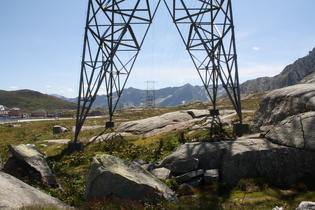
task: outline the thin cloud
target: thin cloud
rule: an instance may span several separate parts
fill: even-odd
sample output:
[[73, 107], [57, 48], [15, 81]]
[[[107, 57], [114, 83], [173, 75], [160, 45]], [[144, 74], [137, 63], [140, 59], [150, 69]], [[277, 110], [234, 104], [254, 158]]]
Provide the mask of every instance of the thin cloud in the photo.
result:
[[59, 87], [58, 90], [59, 88], [59, 93], [63, 94], [68, 93], [72, 93], [76, 91], [71, 88], [65, 87]]
[[75, 91], [71, 88], [67, 88], [66, 91], [69, 92], [73, 92]]
[[260, 47], [252, 47], [252, 50], [257, 51], [261, 50], [260, 49]]
[[15, 90], [19, 88], [16, 86], [10, 86], [10, 90], [11, 89]]

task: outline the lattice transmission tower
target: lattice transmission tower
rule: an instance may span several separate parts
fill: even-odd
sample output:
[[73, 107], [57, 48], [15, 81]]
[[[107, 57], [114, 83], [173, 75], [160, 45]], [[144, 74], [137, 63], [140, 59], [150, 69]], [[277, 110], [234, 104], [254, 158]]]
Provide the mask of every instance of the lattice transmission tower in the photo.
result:
[[239, 123], [234, 125], [234, 133], [241, 135], [248, 130], [248, 125], [242, 123], [241, 100], [240, 95], [238, 69], [234, 29], [231, 0], [202, 0], [196, 1], [174, 0], [170, 4], [168, 0], [164, 0], [166, 6], [181, 37], [202, 81], [206, 91], [212, 103], [213, 109], [209, 111], [213, 119], [218, 118], [219, 112], [217, 108], [217, 93], [220, 84], [224, 88], [239, 118]]
[[108, 102], [109, 120], [105, 126], [105, 130], [114, 126], [112, 118], [117, 105], [140, 50], [160, 3], [163, 1], [167, 8], [203, 83], [214, 108], [209, 112], [214, 116], [219, 114], [217, 107], [217, 93], [220, 83], [225, 90], [236, 111], [240, 121], [239, 125], [242, 127], [242, 119], [240, 95], [236, 52], [231, 0], [107, 0], [89, 0], [87, 13], [79, 90], [78, 104], [74, 142], [78, 142], [78, 136], [85, 120], [100, 89], [105, 88]]
[[155, 83], [157, 82], [153, 81], [146, 81], [147, 86], [146, 93], [146, 107], [155, 107]]

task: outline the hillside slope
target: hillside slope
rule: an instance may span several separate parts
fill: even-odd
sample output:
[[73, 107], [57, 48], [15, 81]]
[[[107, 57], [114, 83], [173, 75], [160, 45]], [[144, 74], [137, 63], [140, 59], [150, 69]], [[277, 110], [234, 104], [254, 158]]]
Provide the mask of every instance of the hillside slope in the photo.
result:
[[294, 63], [287, 66], [284, 69], [281, 73], [273, 77], [263, 77], [251, 80], [246, 81], [240, 86], [241, 90], [241, 93], [258, 92], [262, 92], [281, 88], [297, 84], [302, 82], [305, 83], [311, 83], [315, 81], [314, 79], [303, 79], [309, 77], [314, 78], [314, 76], [310, 76], [315, 73], [315, 47], [308, 55], [295, 61]]
[[26, 90], [10, 91], [6, 91], [0, 90], [0, 105], [4, 105], [8, 108], [12, 108], [17, 107], [25, 111], [31, 112], [36, 110], [39, 109], [44, 109], [47, 111], [52, 111], [58, 109], [76, 109], [76, 104], [67, 101], [54, 96], [52, 96], [35, 91], [24, 89]]

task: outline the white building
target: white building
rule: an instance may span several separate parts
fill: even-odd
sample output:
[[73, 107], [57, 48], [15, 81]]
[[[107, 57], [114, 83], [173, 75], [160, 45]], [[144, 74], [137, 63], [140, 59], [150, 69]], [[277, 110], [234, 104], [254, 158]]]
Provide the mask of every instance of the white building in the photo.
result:
[[0, 105], [0, 111], [5, 111], [5, 107], [2, 105]]
[[0, 105], [0, 117], [7, 117], [8, 115], [8, 111], [4, 110], [7, 108], [5, 107], [6, 106]]

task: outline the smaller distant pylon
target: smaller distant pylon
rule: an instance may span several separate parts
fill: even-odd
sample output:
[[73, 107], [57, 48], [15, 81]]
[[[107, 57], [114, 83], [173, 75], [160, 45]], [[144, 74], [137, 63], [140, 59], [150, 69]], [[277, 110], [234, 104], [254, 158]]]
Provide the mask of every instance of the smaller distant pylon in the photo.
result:
[[147, 86], [146, 95], [146, 107], [155, 107], [155, 83], [157, 82], [153, 81], [146, 81]]

